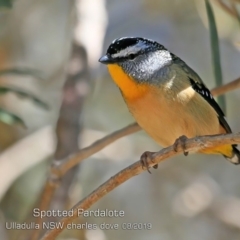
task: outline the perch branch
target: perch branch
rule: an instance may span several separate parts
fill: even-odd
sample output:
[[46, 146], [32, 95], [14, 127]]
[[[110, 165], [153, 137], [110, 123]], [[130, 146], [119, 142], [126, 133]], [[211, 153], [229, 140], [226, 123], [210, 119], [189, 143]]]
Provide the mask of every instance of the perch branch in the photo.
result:
[[[69, 216], [62, 219], [61, 222], [63, 224], [63, 228], [56, 228], [48, 232], [43, 236], [42, 240], [51, 240], [56, 238], [66, 227], [72, 221], [79, 216], [78, 211], [81, 210], [85, 210], [89, 208], [100, 199], [108, 193], [129, 179], [141, 173], [146, 170], [142, 165], [140, 161], [138, 161], [119, 172], [104, 183], [82, 200], [79, 202], [72, 208], [74, 213], [73, 216]], [[185, 148], [186, 147], [185, 151], [190, 152], [195, 152], [201, 149], [214, 147], [223, 145], [228, 144], [235, 144], [240, 143], [240, 133], [233, 134], [220, 135], [208, 136], [202, 136], [186, 140]], [[151, 159], [146, 160], [150, 168], [151, 167], [157, 164], [174, 156], [178, 155], [182, 153], [182, 149], [179, 145], [175, 150], [173, 145], [169, 147], [163, 149], [160, 151], [152, 154]]]

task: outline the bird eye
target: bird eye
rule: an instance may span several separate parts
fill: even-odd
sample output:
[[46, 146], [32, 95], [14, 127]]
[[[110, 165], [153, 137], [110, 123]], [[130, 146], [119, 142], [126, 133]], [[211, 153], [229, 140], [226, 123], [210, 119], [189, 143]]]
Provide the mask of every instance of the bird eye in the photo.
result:
[[130, 60], [132, 60], [136, 57], [135, 56], [134, 54], [130, 54], [129, 57]]

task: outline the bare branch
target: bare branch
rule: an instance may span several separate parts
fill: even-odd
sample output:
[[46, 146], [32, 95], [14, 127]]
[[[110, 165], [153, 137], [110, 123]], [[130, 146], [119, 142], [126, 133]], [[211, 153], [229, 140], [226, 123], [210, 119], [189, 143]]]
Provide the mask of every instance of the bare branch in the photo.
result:
[[227, 13], [236, 18], [238, 18], [238, 16], [237, 12], [233, 9], [232, 9], [221, 0], [215, 0]]
[[[91, 145], [87, 147], [82, 149], [75, 155], [71, 159], [67, 158], [67, 159], [61, 162], [57, 161], [54, 161], [50, 171], [49, 176], [42, 191], [40, 199], [39, 209], [42, 211], [48, 209], [53, 196], [55, 192], [59, 185], [60, 180], [66, 173], [70, 169], [75, 166], [83, 160], [89, 157], [120, 138], [126, 136], [130, 134], [138, 131], [141, 129], [137, 123], [133, 123], [126, 127], [114, 132], [99, 140], [98, 140]], [[39, 230], [34, 230], [31, 236], [31, 240], [37, 240], [41, 230], [42, 230], [42, 226], [43, 218], [35, 218], [36, 224], [39, 224], [40, 228]]]
[[213, 95], [214, 96], [218, 96], [223, 94], [229, 92], [238, 88], [240, 88], [240, 78], [235, 79], [237, 80], [233, 80], [233, 81], [226, 84], [225, 85], [214, 88], [211, 92]]
[[62, 176], [70, 169], [76, 165], [83, 160], [98, 152], [115, 141], [125, 136], [129, 135], [138, 131], [142, 129], [140, 127], [137, 123], [133, 123], [125, 127], [110, 134], [101, 139], [98, 140], [91, 145], [79, 151], [76, 155], [69, 159], [67, 159], [60, 165], [56, 167], [56, 170], [60, 173], [56, 174], [61, 177]]
[[[100, 199], [108, 193], [129, 179], [141, 173], [147, 169], [143, 169], [141, 162], [138, 161], [124, 169], [108, 180], [86, 197], [75, 205], [72, 209], [73, 209], [74, 215], [62, 219], [61, 222], [63, 224], [63, 228], [56, 228], [53, 230], [47, 232], [41, 240], [50, 240], [54, 239], [66, 228], [67, 224], [71, 222], [80, 215], [78, 210], [85, 210], [89, 208]], [[203, 136], [190, 139], [186, 139], [186, 147], [185, 151], [190, 152], [195, 152], [205, 148], [214, 147], [223, 145], [228, 144], [235, 144], [240, 143], [240, 133], [236, 133], [234, 134], [221, 135], [207, 136]], [[157, 164], [174, 156], [181, 154], [183, 152], [180, 146], [175, 150], [173, 146], [168, 147], [163, 149], [159, 152], [153, 153], [151, 159], [148, 159], [149, 168]]]

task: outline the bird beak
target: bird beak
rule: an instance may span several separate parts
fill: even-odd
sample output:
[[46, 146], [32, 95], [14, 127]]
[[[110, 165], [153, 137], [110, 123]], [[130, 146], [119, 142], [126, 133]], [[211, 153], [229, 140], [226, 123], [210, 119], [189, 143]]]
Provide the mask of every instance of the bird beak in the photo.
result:
[[110, 64], [114, 62], [112, 58], [110, 56], [106, 55], [105, 55], [99, 59], [99, 62], [103, 64]]

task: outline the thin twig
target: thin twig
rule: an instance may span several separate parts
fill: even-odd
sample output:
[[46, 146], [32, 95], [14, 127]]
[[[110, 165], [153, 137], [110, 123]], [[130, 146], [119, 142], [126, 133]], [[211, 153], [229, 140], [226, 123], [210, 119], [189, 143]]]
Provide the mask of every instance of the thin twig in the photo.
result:
[[62, 176], [70, 169], [75, 166], [80, 162], [85, 159], [98, 152], [115, 141], [125, 136], [129, 135], [138, 131], [142, 129], [140, 127], [137, 123], [133, 123], [125, 127], [110, 134], [101, 139], [98, 140], [89, 146], [81, 150], [74, 156], [70, 159], [67, 159], [58, 166], [57, 165], [56, 169], [58, 172], [57, 176]]
[[[51, 179], [51, 174], [49, 174], [49, 176], [45, 185], [39, 198], [39, 204], [38, 208], [42, 211], [46, 210], [49, 208], [51, 201], [58, 186], [58, 181], [55, 183], [53, 179]], [[35, 222], [39, 227], [39, 229], [34, 229], [31, 234], [29, 239], [33, 240], [37, 240], [38, 239], [42, 229], [43, 220], [45, 219], [38, 217], [36, 219], [35, 217]]]
[[223, 94], [229, 92], [233, 90], [237, 90], [235, 89], [240, 88], [240, 78], [237, 78], [237, 79], [222, 86], [217, 87], [212, 90], [211, 92], [213, 95], [214, 96], [222, 95]]
[[235, 0], [231, 0], [231, 4], [232, 10], [236, 16], [239, 23], [240, 23], [240, 15], [237, 8], [237, 4]]
[[239, 3], [239, 0], [231, 0], [231, 4], [230, 2], [231, 7], [226, 4], [221, 0], [215, 0], [226, 12], [235, 18], [237, 18], [238, 22], [240, 22], [240, 15], [237, 8], [237, 3]]
[[227, 13], [236, 18], [238, 18], [238, 16], [236, 12], [235, 13], [234, 9], [232, 9], [221, 0], [215, 0]]
[[[57, 161], [54, 161], [50, 170], [49, 176], [42, 191], [40, 200], [39, 209], [43, 211], [48, 209], [50, 205], [52, 197], [59, 185], [61, 179], [65, 174], [69, 170], [78, 164], [85, 159], [89, 157], [98, 152], [115, 141], [125, 136], [129, 135], [138, 131], [142, 128], [136, 123], [133, 123], [129, 125], [108, 135], [103, 138], [98, 140], [89, 146], [80, 150], [77, 154], [72, 157], [61, 162]], [[42, 229], [42, 223], [44, 219], [42, 218], [35, 218], [35, 222], [40, 226], [39, 229], [35, 229], [32, 233], [31, 240], [37, 240], [40, 233]]]
[[[73, 216], [69, 216], [62, 219], [61, 222], [63, 227], [54, 229], [46, 233], [42, 239], [43, 240], [50, 240], [54, 239], [63, 231], [66, 226], [76, 218], [81, 215], [80, 212], [89, 208], [100, 199], [108, 193], [129, 179], [141, 173], [146, 170], [142, 165], [140, 161], [138, 161], [124, 169], [112, 177], [100, 186], [90, 194], [78, 203], [72, 208], [74, 213]], [[185, 151], [190, 152], [195, 152], [200, 150], [200, 149], [219, 146], [227, 144], [235, 144], [240, 143], [240, 133], [236, 133], [234, 134], [221, 135], [209, 136], [203, 136], [190, 139], [187, 139], [185, 143]], [[173, 145], [158, 152], [152, 154], [151, 159], [149, 158], [147, 161], [149, 168], [157, 164], [174, 156], [178, 155], [182, 153], [182, 149], [179, 144], [176, 150]]]

